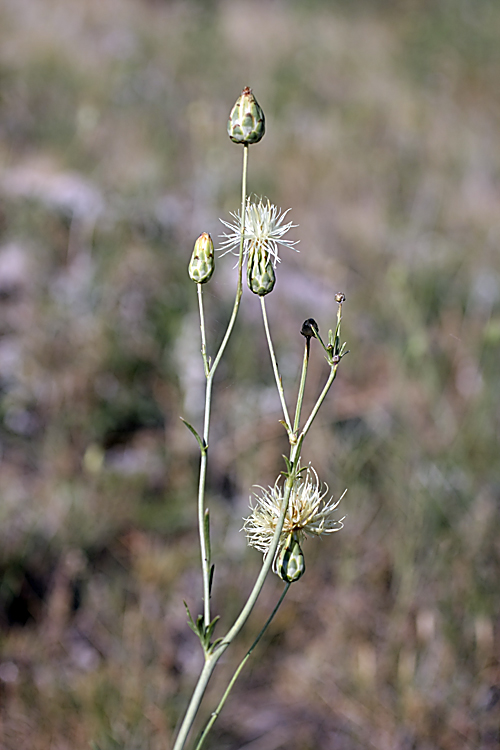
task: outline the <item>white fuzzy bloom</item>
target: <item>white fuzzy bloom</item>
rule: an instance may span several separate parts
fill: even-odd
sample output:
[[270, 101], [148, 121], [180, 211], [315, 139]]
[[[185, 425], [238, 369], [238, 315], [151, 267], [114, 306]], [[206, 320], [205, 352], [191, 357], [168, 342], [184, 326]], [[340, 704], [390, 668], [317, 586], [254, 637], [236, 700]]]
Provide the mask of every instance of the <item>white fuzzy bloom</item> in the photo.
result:
[[[253, 202], [248, 198], [245, 212], [244, 233], [244, 251], [245, 257], [254, 250], [271, 256], [274, 268], [279, 261], [279, 246], [293, 248], [299, 241], [284, 239], [284, 235], [292, 228], [297, 227], [291, 222], [283, 223], [286, 216], [291, 209], [283, 212], [268, 201], [264, 202], [261, 198], [258, 203]], [[233, 224], [219, 219], [230, 231], [219, 236], [223, 239], [220, 249], [223, 255], [230, 252], [239, 255], [242, 232], [242, 220], [241, 211], [230, 213], [234, 220]]]
[[[333, 514], [345, 493], [337, 500], [324, 501], [329, 489], [326, 485], [323, 493], [316, 471], [310, 466], [307, 470], [299, 475], [290, 493], [287, 510], [273, 567], [276, 573], [276, 562], [282, 549], [293, 534], [299, 542], [308, 535], [320, 536], [333, 533], [343, 528], [344, 517], [340, 519], [333, 518]], [[283, 499], [283, 490], [278, 477], [274, 486], [266, 489], [261, 487], [261, 494], [255, 494], [256, 504], [250, 504], [252, 512], [243, 522], [249, 545], [266, 554], [270, 546], [279, 519], [281, 506]]]

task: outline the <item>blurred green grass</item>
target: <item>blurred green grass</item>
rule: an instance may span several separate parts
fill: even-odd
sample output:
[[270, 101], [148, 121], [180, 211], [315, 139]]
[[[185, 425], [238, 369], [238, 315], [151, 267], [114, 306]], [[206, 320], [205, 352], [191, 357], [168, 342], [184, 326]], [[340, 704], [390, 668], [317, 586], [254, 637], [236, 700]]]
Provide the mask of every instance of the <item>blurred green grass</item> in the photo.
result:
[[[87, 748], [93, 739], [101, 750], [167, 747], [201, 663], [181, 600], [195, 609], [200, 599], [194, 505], [198, 453], [179, 416], [199, 424], [202, 386], [195, 295], [185, 272], [193, 241], [202, 230], [220, 235], [218, 218], [237, 208], [241, 154], [224, 133], [227, 113], [244, 85], [251, 85], [267, 115], [267, 137], [250, 152], [250, 189], [291, 211], [301, 252], [284, 258], [269, 309], [286, 388], [293, 395], [301, 359], [300, 324], [311, 314], [325, 331], [334, 323], [336, 291], [346, 293], [344, 333], [351, 349], [305, 451], [335, 495], [347, 487], [345, 531], [323, 544], [306, 545], [307, 577], [292, 592], [215, 729], [210, 747], [225, 748], [493, 748], [499, 744], [499, 394], [500, 292], [499, 230], [500, 152], [498, 147], [500, 7], [493, 0], [446, 2], [186, 2], [6, 0], [0, 8], [0, 483], [0, 745], [8, 749]], [[274, 483], [285, 445], [256, 303], [247, 296], [215, 397], [210, 484], [217, 570], [214, 606], [228, 623], [248, 591], [260, 561], [238, 532], [252, 485]], [[231, 261], [225, 258], [206, 292], [210, 341], [216, 342], [231, 307]], [[270, 580], [244, 635], [249, 643], [278, 596], [279, 584]], [[306, 396], [311, 403], [326, 374], [322, 357], [316, 352]], [[226, 662], [206, 698], [210, 711], [234, 662]]]

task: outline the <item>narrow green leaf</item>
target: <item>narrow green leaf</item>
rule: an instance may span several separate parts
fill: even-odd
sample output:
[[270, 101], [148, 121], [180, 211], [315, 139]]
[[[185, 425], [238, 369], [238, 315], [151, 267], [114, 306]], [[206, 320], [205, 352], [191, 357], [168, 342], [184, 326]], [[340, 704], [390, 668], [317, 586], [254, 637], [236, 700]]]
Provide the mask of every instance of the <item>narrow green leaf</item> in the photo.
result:
[[186, 426], [191, 432], [195, 437], [199, 445], [202, 454], [206, 453], [208, 446], [200, 436], [193, 426], [184, 419], [185, 418], [180, 417], [180, 418]]
[[216, 616], [205, 630], [205, 636], [207, 640], [207, 646], [212, 636], [217, 623], [220, 618], [220, 616]]
[[215, 564], [212, 564], [209, 575], [209, 593], [211, 596], [213, 582], [215, 566]]
[[209, 509], [207, 508], [204, 515], [204, 533], [206, 550], [207, 560], [207, 566], [209, 566], [211, 562], [211, 554], [210, 531], [210, 518]]
[[224, 638], [218, 638], [211, 644], [208, 650], [208, 653], [212, 654], [216, 649], [218, 645], [224, 641]]
[[197, 632], [198, 632], [201, 640], [203, 640], [205, 636], [204, 617], [201, 613], [197, 618], [196, 623]]
[[185, 606], [188, 617], [188, 623], [191, 628], [195, 634], [199, 637], [199, 634], [195, 623], [191, 614], [188, 606], [186, 602], [184, 600], [184, 606]]
[[[283, 455], [283, 456], [286, 466], [287, 469], [286, 476], [290, 476], [292, 472], [292, 465], [289, 459], [286, 455]], [[281, 472], [284, 473], [286, 472]]]

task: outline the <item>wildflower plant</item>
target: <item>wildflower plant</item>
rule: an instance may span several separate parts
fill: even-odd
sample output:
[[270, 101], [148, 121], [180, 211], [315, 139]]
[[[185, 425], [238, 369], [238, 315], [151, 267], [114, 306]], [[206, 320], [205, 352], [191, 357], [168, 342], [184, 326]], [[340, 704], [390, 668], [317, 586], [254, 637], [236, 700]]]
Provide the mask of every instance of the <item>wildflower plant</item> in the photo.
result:
[[[340, 336], [344, 294], [336, 294], [337, 310], [335, 326], [329, 331], [327, 344], [320, 335], [318, 325], [313, 318], [305, 320], [300, 331], [305, 340], [301, 375], [293, 418], [288, 408], [273, 345], [264, 297], [274, 290], [279, 253], [282, 248], [294, 249], [298, 241], [286, 238], [287, 233], [297, 225], [286, 220], [290, 209], [283, 212], [268, 200], [251, 198], [247, 194], [248, 146], [258, 143], [265, 133], [265, 115], [248, 86], [243, 91], [231, 111], [227, 128], [232, 141], [243, 146], [241, 209], [231, 214], [233, 222], [220, 220], [229, 231], [222, 235], [220, 258], [229, 252], [237, 255], [237, 274], [235, 298], [231, 315], [221, 343], [213, 359], [208, 355], [202, 286], [209, 282], [215, 270], [214, 246], [209, 233], [203, 233], [196, 241], [188, 268], [189, 276], [197, 285], [201, 338], [201, 355], [206, 379], [204, 423], [201, 434], [190, 424], [183, 420], [196, 439], [200, 449], [200, 467], [198, 487], [198, 519], [203, 589], [203, 612], [194, 619], [187, 608], [189, 623], [199, 639], [205, 656], [205, 662], [177, 735], [174, 750], [184, 748], [207, 686], [218, 660], [235, 639], [250, 615], [270, 570], [283, 580], [285, 585], [277, 604], [233, 675], [217, 707], [212, 713], [195, 747], [200, 750], [243, 667], [276, 613], [292, 583], [298, 581], [306, 571], [302, 544], [307, 536], [323, 536], [341, 530], [344, 519], [335, 517], [339, 500], [332, 499], [312, 466], [301, 466], [301, 454], [305, 438], [336, 376], [339, 365], [346, 352]], [[260, 298], [263, 324], [283, 415], [281, 422], [287, 434], [290, 446], [289, 455], [285, 457], [285, 468], [272, 487], [260, 488], [250, 505], [250, 512], [243, 525], [249, 545], [263, 553], [262, 566], [253, 587], [233, 624], [225, 634], [214, 639], [218, 617], [212, 617], [210, 600], [214, 576], [210, 538], [210, 512], [205, 501], [212, 395], [215, 374], [235, 325], [241, 302], [245, 265], [248, 288]], [[324, 386], [306, 419], [302, 420], [302, 408], [312, 339], [318, 340], [330, 369]]]

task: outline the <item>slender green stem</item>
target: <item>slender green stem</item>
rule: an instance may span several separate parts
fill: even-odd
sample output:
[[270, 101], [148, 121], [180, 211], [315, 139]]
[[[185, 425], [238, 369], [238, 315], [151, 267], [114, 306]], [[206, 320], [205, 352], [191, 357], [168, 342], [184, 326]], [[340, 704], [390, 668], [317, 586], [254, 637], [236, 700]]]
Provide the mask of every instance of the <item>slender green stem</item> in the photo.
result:
[[248, 618], [259, 595], [276, 553], [293, 482], [289, 476], [286, 482], [280, 517], [270, 549], [264, 559], [262, 567], [256, 582], [248, 600], [235, 623], [221, 643], [212, 653], [206, 656], [206, 660], [179, 731], [173, 750], [182, 750], [199, 708], [202, 699], [216, 663], [239, 632]]
[[[285, 483], [283, 498], [280, 510], [280, 515], [270, 547], [264, 559], [261, 570], [248, 599], [235, 622], [223, 640], [211, 654], [206, 657], [206, 662], [197, 685], [173, 750], [182, 750], [186, 739], [197, 712], [207, 685], [216, 663], [240, 631], [247, 620], [254, 606], [261, 591], [268, 573], [272, 565], [277, 551], [291, 492], [296, 476], [296, 470], [299, 464], [302, 445], [305, 437], [336, 376], [338, 363], [331, 367], [330, 375], [307, 421], [298, 438], [296, 444], [292, 444], [290, 452], [290, 462], [292, 470]], [[303, 399], [309, 352], [309, 348], [306, 343], [301, 381], [299, 389], [295, 419], [294, 430], [298, 429], [301, 407]]]
[[211, 561], [210, 556], [209, 541], [206, 536], [205, 525], [205, 501], [204, 503], [208, 456], [207, 454], [210, 412], [211, 389], [208, 386], [210, 381], [207, 381], [205, 404], [205, 416], [203, 437], [205, 449], [201, 454], [199, 479], [198, 494], [198, 521], [202, 567], [203, 587], [204, 619], [205, 629], [210, 625], [210, 571]]
[[244, 143], [243, 159], [242, 182], [241, 219], [241, 234], [238, 264], [238, 279], [236, 296], [231, 317], [225, 334], [210, 371], [210, 376], [214, 373], [224, 352], [235, 322], [238, 311], [242, 293], [242, 274], [244, 254], [244, 237], [247, 199], [246, 194], [248, 163], [248, 145]]
[[299, 428], [300, 418], [304, 395], [307, 372], [309, 357], [310, 345], [309, 338], [307, 338], [305, 344], [304, 355], [300, 382], [295, 414], [293, 430], [294, 435], [296, 435]]
[[231, 691], [238, 677], [252, 653], [270, 624], [281, 605], [290, 587], [291, 583], [287, 582], [278, 602], [264, 625], [251, 646], [235, 671], [217, 707], [211, 716], [196, 746], [195, 750], [201, 750], [205, 740], [213, 725], [220, 714]]
[[[270, 546], [264, 558], [261, 569], [250, 594], [240, 613], [224, 638], [217, 644], [205, 650], [205, 663], [179, 731], [173, 750], [183, 749], [216, 663], [241, 630], [251, 613], [264, 584], [266, 577], [274, 562], [279, 545], [290, 497], [297, 475], [303, 442], [335, 378], [343, 350], [338, 348], [341, 308], [339, 307], [338, 319], [334, 343], [325, 348], [331, 367], [328, 379], [300, 434], [299, 429], [309, 359], [310, 339], [306, 340], [300, 384], [292, 430], [269, 328], [264, 301], [262, 298], [262, 313], [275, 377], [291, 444], [287, 478], [285, 482], [279, 516]], [[210, 546], [205, 517], [204, 501], [212, 391], [215, 372], [221, 359], [234, 326], [242, 294], [242, 275], [244, 255], [244, 238], [246, 207], [246, 185], [248, 158], [248, 147], [244, 146], [242, 187], [241, 236], [238, 263], [238, 280], [235, 300], [231, 317], [220, 347], [212, 365], [206, 354], [205, 327], [201, 291], [198, 289], [200, 310], [200, 325], [202, 333], [202, 349], [206, 378], [205, 414], [200, 472], [198, 505], [204, 593], [204, 616], [205, 628], [210, 624]], [[288, 584], [277, 606], [256, 640], [237, 669], [200, 739], [197, 750], [201, 748], [203, 742], [221, 710], [239, 674], [275, 613], [288, 589]]]
[[[293, 432], [290, 438], [289, 472], [285, 483], [280, 513], [271, 544], [264, 558], [260, 573], [248, 598], [235, 622], [221, 642], [211, 652], [205, 651], [205, 663], [177, 737], [173, 750], [182, 750], [195, 718], [208, 683], [218, 660], [238, 634], [250, 615], [264, 584], [266, 578], [276, 556], [292, 489], [297, 476], [303, 442], [335, 378], [344, 347], [339, 348], [341, 309], [339, 306], [337, 326], [332, 348], [338, 361], [331, 361], [331, 370], [327, 381], [300, 434], [298, 432], [305, 388], [310, 346], [310, 340], [306, 341], [301, 378], [296, 407]], [[213, 376], [216, 367], [220, 359], [220, 350], [207, 379], [204, 438], [205, 448], [202, 452], [202, 459], [200, 471], [200, 502], [199, 507], [203, 509], [203, 498], [206, 469], [208, 434]], [[200, 537], [202, 552], [204, 579], [205, 603], [209, 602], [209, 540], [205, 539], [204, 516], [200, 515]], [[216, 719], [246, 659], [246, 656], [230, 683], [216, 712], [212, 722]], [[240, 282], [243, 254], [243, 228], [240, 248], [239, 273]], [[205, 622], [207, 627], [210, 621], [209, 608], [205, 610]], [[202, 736], [202, 742], [208, 732], [209, 726]], [[235, 304], [236, 312], [239, 301], [238, 294]], [[238, 287], [241, 297], [241, 283]], [[227, 333], [222, 345], [228, 339]]]
[[202, 347], [201, 351], [204, 365], [205, 376], [208, 377], [209, 373], [209, 362], [207, 357], [206, 338], [206, 333], [204, 313], [203, 299], [202, 288], [202, 284], [198, 283], [197, 288], [198, 300], [199, 306], [200, 324]]
[[173, 750], [182, 750], [198, 710], [204, 693], [216, 663], [230, 644], [238, 634], [250, 615], [264, 584], [265, 580], [274, 560], [278, 547], [291, 492], [296, 476], [295, 469], [298, 465], [297, 456], [298, 445], [292, 445], [290, 452], [290, 460], [293, 470], [286, 480], [280, 514], [273, 538], [269, 549], [264, 558], [261, 570], [247, 601], [235, 622], [221, 642], [212, 653], [206, 655], [206, 662], [200, 676], [174, 746]]
[[[241, 236], [238, 263], [238, 276], [236, 293], [232, 313], [224, 336], [216, 356], [211, 366], [206, 354], [206, 335], [201, 293], [198, 288], [198, 295], [200, 310], [200, 324], [202, 340], [202, 353], [206, 378], [205, 407], [203, 438], [205, 449], [201, 454], [198, 495], [198, 520], [203, 581], [204, 623], [206, 629], [210, 623], [210, 548], [205, 529], [205, 491], [208, 455], [208, 443], [210, 424], [212, 393], [215, 372], [223, 355], [236, 320], [242, 294], [242, 274], [244, 255], [244, 237], [247, 197], [246, 199], [248, 164], [248, 145], [244, 143], [243, 152], [241, 217]], [[212, 672], [221, 654], [205, 654], [205, 664], [183, 720], [173, 750], [181, 750], [184, 746]]]
[[292, 432], [291, 424], [286, 403], [282, 380], [279, 374], [278, 365], [273, 345], [269, 327], [264, 296], [260, 296], [263, 320], [270, 354], [275, 378], [287, 429], [289, 434]]
[[300, 438], [303, 441], [313, 422], [337, 374], [338, 364], [332, 366], [328, 379], [314, 407], [313, 408], [309, 417], [301, 432]]
[[203, 668], [192, 696], [174, 745], [173, 750], [182, 750], [184, 746], [200, 705], [209, 680], [218, 660], [209, 656], [206, 660]]
[[301, 445], [314, 420], [336, 376], [338, 367], [342, 357], [345, 344], [340, 347], [340, 331], [342, 316], [342, 303], [340, 302], [338, 306], [337, 317], [337, 324], [334, 337], [330, 331], [329, 338], [331, 343], [331, 347], [326, 347], [319, 335], [317, 331], [315, 335], [320, 340], [325, 351], [329, 352], [328, 359], [331, 368], [329, 376], [326, 383], [301, 432], [299, 440]]
[[248, 147], [245, 143], [243, 154], [242, 185], [242, 220], [241, 235], [238, 265], [238, 277], [236, 294], [231, 317], [223, 339], [213, 363], [210, 368], [206, 353], [206, 335], [201, 292], [198, 284], [198, 295], [200, 310], [200, 322], [202, 341], [202, 355], [205, 348], [205, 354], [203, 358], [206, 378], [205, 407], [203, 438], [206, 447], [201, 456], [198, 495], [198, 518], [203, 584], [204, 620], [205, 628], [210, 625], [210, 570], [211, 562], [209, 552], [209, 545], [205, 535], [204, 517], [205, 513], [205, 491], [208, 455], [208, 445], [211, 411], [212, 392], [215, 373], [235, 324], [242, 294], [242, 275], [244, 248], [244, 231], [246, 208], [246, 192], [248, 165]]

